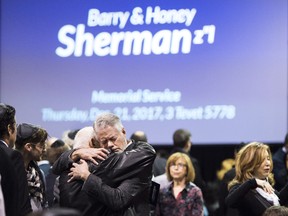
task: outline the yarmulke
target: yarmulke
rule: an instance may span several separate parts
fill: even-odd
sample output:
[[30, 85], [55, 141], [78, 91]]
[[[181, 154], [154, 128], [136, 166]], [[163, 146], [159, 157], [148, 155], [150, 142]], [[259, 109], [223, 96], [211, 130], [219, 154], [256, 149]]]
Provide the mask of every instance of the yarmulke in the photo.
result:
[[61, 147], [65, 145], [64, 141], [60, 140], [62, 139], [58, 139], [51, 144], [51, 148], [56, 148]]
[[19, 124], [17, 128], [17, 139], [22, 140], [24, 140], [32, 136], [37, 132], [38, 128], [35, 126], [31, 124], [25, 123], [21, 123], [23, 124]]
[[75, 137], [77, 133], [80, 129], [75, 129], [77, 130], [73, 130], [68, 133], [68, 137], [73, 140], [74, 140]]

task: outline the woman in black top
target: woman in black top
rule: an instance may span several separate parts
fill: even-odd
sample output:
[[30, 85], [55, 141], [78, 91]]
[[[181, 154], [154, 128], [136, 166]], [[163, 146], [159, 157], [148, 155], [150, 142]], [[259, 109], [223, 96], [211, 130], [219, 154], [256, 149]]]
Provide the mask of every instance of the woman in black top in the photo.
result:
[[288, 199], [288, 184], [279, 192], [275, 191], [273, 187], [274, 181], [272, 172], [273, 166], [271, 151], [270, 152], [269, 146], [258, 142], [251, 142], [240, 149], [236, 156], [236, 165], [235, 163], [236, 177], [228, 184], [229, 193], [226, 199], [226, 204], [233, 208], [237, 208], [241, 216], [261, 216], [267, 208], [271, 206], [284, 205]]

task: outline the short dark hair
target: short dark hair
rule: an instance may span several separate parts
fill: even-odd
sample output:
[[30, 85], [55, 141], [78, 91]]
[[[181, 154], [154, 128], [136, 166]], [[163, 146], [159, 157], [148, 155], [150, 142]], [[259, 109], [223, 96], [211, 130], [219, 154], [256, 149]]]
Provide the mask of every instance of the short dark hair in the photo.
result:
[[175, 131], [173, 135], [173, 145], [176, 147], [184, 148], [187, 142], [190, 138], [191, 137], [191, 133], [187, 130], [183, 129], [179, 129]]
[[5, 136], [9, 136], [8, 129], [8, 125], [11, 125], [13, 128], [14, 131], [15, 129], [13, 126], [13, 125], [15, 122], [15, 117], [16, 111], [14, 107], [13, 106], [2, 103], [0, 103], [0, 138], [4, 138]]
[[16, 140], [15, 145], [17, 149], [22, 149], [25, 144], [27, 143], [31, 143], [35, 144], [40, 142], [41, 143], [45, 143], [46, 140], [48, 136], [48, 134], [46, 130], [38, 126], [26, 123], [21, 123], [23, 124], [19, 124], [17, 128], [17, 136]]

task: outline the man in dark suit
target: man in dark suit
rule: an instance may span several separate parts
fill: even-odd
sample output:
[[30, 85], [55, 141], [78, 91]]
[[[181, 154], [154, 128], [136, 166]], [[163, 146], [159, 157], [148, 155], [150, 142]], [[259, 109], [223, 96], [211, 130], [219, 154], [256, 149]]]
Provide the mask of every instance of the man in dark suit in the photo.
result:
[[[161, 156], [159, 152], [156, 156], [156, 157], [153, 164], [153, 176], [155, 177], [164, 174], [165, 172], [166, 165], [167, 159]], [[136, 141], [134, 142], [138, 142], [140, 141], [148, 143], [147, 135], [142, 131], [135, 131], [130, 137], [130, 139]]]
[[[62, 187], [70, 187], [66, 192], [67, 197], [74, 193], [82, 196], [72, 196], [76, 198], [74, 207], [77, 206], [79, 201], [83, 203], [82, 208], [83, 215], [118, 215], [139, 215], [147, 216], [150, 214], [149, 201], [150, 186], [152, 174], [152, 167], [156, 153], [152, 146], [147, 143], [139, 142], [138, 143], [126, 140], [126, 132], [119, 118], [113, 114], [109, 113], [105, 113], [98, 116], [94, 125], [95, 134], [99, 145], [103, 148], [108, 149], [112, 152], [106, 160], [93, 167], [89, 166], [84, 160], [80, 160], [80, 163], [73, 163], [72, 172], [68, 175], [64, 175], [63, 178], [66, 176], [66, 184], [62, 180]], [[94, 161], [93, 157], [103, 158], [103, 153], [98, 155], [89, 154], [94, 149], [76, 149], [71, 155], [71, 160], [76, 161], [80, 158]], [[64, 155], [62, 155], [59, 160], [55, 162], [53, 169], [59, 171], [64, 169], [57, 169], [62, 166], [59, 162], [63, 159]], [[78, 189], [71, 191], [71, 188], [78, 188]], [[67, 181], [69, 177], [71, 177], [68, 184]], [[79, 181], [81, 191], [79, 192]], [[67, 151], [66, 156], [70, 154]], [[73, 183], [73, 187], [70, 184]]]
[[16, 138], [17, 131], [16, 127], [15, 114], [16, 112], [14, 107], [1, 103], [0, 104], [0, 154], [1, 160], [0, 164], [1, 184], [3, 191], [4, 200], [5, 204], [6, 216], [22, 216], [26, 215], [32, 211], [28, 191], [28, 186], [26, 174], [23, 157], [20, 152], [12, 149], [14, 145]]
[[5, 205], [6, 215], [17, 215], [17, 211], [18, 207], [16, 207], [17, 203], [16, 200], [17, 196], [17, 189], [16, 174], [12, 163], [10, 159], [2, 148], [0, 146], [0, 164], [1, 184]]
[[273, 171], [275, 182], [275, 189], [279, 191], [286, 185], [288, 178], [288, 168], [287, 163], [288, 145], [288, 132], [285, 137], [284, 143], [273, 155]]

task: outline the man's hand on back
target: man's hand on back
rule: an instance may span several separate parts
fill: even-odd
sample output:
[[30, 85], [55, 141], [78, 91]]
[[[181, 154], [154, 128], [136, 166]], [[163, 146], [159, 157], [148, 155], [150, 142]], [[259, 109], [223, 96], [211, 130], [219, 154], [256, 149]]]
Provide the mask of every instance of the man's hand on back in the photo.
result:
[[101, 148], [81, 148], [74, 151], [71, 156], [71, 159], [76, 162], [77, 161], [80, 159], [87, 160], [85, 161], [90, 161], [95, 164], [97, 165], [99, 163], [96, 161], [101, 161], [105, 160], [108, 156], [109, 152], [107, 149]]

